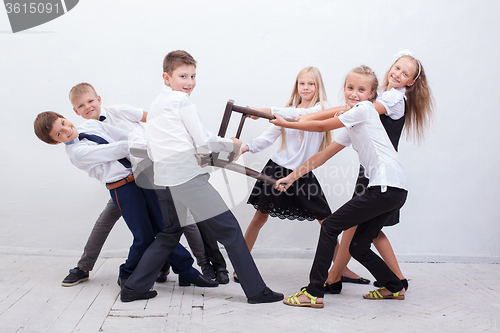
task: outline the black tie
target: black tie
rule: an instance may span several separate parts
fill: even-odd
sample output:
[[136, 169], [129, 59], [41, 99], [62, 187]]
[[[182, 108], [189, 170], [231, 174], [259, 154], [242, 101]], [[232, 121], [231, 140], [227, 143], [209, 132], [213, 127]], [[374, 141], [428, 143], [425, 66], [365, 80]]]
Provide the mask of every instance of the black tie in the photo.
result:
[[101, 122], [105, 120], [106, 118], [106, 117], [102, 115], [99, 117], [99, 121], [101, 121]]
[[[89, 139], [87, 140], [95, 142], [98, 144], [108, 144], [109, 142], [103, 138], [99, 136], [91, 134], [83, 133], [79, 133], [79, 140], [81, 140], [84, 138]], [[123, 166], [127, 168], [131, 168], [131, 164], [129, 160], [126, 158], [122, 158], [118, 160]]]

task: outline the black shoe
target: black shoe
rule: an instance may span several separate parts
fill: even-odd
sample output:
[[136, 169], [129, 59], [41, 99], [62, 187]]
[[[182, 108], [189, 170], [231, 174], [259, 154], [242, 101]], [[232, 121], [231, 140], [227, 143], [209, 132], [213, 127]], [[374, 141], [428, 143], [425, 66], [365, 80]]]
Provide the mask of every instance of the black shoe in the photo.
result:
[[170, 272], [170, 268], [167, 269], [169, 270], [163, 271], [165, 270], [160, 271], [160, 272], [157, 277], [155, 281], [159, 283], [163, 283], [167, 281], [167, 277]]
[[229, 279], [228, 272], [227, 270], [223, 268], [219, 268], [217, 271], [215, 281], [216, 281], [220, 284], [225, 284], [229, 283]]
[[210, 279], [209, 279], [205, 276], [200, 274], [199, 276], [194, 279], [190, 281], [186, 281], [179, 277], [179, 286], [189, 286], [193, 284], [199, 287], [216, 287], [220, 284], [219, 283]]
[[63, 286], [67, 287], [76, 285], [89, 279], [89, 273], [79, 269], [78, 267], [73, 268], [75, 269], [70, 269], [69, 272], [70, 274], [66, 276], [64, 280], [62, 282], [62, 286]]
[[140, 293], [131, 289], [127, 287], [123, 287], [121, 291], [121, 293], [120, 298], [122, 302], [129, 302], [137, 300], [149, 299], [154, 297], [157, 296], [157, 292], [154, 290], [150, 290], [144, 293]]
[[128, 279], [129, 278], [125, 279], [118, 277], [117, 284], [121, 287], [119, 288], [123, 289]]
[[342, 276], [341, 278], [341, 282], [346, 282], [358, 284], [369, 284], [370, 282], [370, 280], [366, 279], [361, 277], [357, 279], [350, 278]]
[[234, 272], [233, 275], [234, 282], [239, 283], [240, 283], [240, 281], [236, 274], [236, 272]]
[[263, 292], [262, 292], [257, 295], [247, 299], [248, 303], [254, 304], [263, 303], [267, 303], [280, 301], [284, 299], [284, 295], [282, 293], [278, 293], [271, 290], [270, 288], [266, 287]]
[[340, 294], [342, 290], [342, 283], [343, 282], [339, 281], [332, 284], [328, 284], [326, 281], [325, 283], [324, 290], [325, 288], [325, 293], [336, 294]]
[[[407, 292], [408, 288], [408, 280], [406, 279], [402, 279], [400, 280], [403, 285], [403, 286]], [[377, 281], [374, 281], [373, 285], [379, 288], [383, 286]]]
[[207, 263], [208, 264], [205, 264], [201, 267], [202, 271], [202, 275], [203, 275], [209, 279], [214, 279], [216, 278], [216, 274], [214, 268], [211, 264]]

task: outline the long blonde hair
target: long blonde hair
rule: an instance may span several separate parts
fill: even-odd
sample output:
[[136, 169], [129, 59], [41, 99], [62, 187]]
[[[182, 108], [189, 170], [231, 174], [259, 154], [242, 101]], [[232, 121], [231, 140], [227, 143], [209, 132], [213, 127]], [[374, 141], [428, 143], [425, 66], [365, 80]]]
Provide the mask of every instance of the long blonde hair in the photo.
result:
[[[321, 74], [319, 70], [315, 67], [309, 66], [302, 69], [298, 74], [296, 78], [293, 90], [291, 96], [285, 107], [296, 107], [302, 103], [302, 99], [298, 92], [298, 82], [300, 77], [308, 72], [312, 75], [316, 88], [315, 93], [309, 104], [304, 108], [310, 108], [320, 102], [321, 110], [324, 110], [324, 102], [327, 102], [326, 92], [324, 86]], [[332, 141], [331, 131], [327, 131], [323, 133], [323, 139], [320, 146], [318, 151], [321, 151], [327, 147]], [[279, 149], [280, 151], [284, 149], [286, 142], [285, 133], [284, 128], [281, 128], [281, 145]], [[304, 133], [302, 132], [299, 145], [301, 144], [303, 139]]]
[[434, 110], [434, 100], [430, 89], [427, 82], [425, 71], [420, 61], [409, 55], [404, 55], [396, 60], [386, 73], [382, 86], [382, 88], [388, 87], [388, 76], [390, 71], [394, 65], [400, 58], [405, 57], [409, 58], [414, 63], [416, 70], [414, 77], [414, 84], [406, 87], [406, 94], [407, 104], [404, 131], [405, 129], [407, 139], [420, 143], [423, 139], [425, 129], [429, 126], [432, 121]]

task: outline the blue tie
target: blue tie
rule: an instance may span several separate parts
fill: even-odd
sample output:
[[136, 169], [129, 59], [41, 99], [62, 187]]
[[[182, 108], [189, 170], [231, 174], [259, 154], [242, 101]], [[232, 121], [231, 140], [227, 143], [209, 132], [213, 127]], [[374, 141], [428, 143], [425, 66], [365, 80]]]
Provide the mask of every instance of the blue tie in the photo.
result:
[[[109, 142], [103, 138], [99, 136], [91, 134], [83, 133], [79, 133], [79, 140], [81, 140], [84, 138], [89, 140], [90, 141], [95, 142], [98, 144], [108, 144]], [[118, 160], [123, 166], [127, 168], [131, 168], [131, 162], [126, 158], [122, 158]]]

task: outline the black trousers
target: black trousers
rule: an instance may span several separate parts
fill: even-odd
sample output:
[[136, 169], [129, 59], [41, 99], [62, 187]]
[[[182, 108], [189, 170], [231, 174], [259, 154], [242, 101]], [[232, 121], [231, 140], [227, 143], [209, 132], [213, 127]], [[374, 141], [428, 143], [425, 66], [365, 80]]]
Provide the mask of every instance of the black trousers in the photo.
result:
[[238, 221], [227, 207], [217, 191], [208, 183], [209, 174], [204, 174], [196, 177], [181, 185], [169, 187], [164, 190], [156, 190], [159, 201], [166, 200], [171, 193], [174, 205], [166, 211], [166, 205], [160, 204], [163, 216], [169, 216], [172, 223], [164, 226], [163, 230], [157, 234], [155, 240], [146, 251], [134, 272], [127, 281], [126, 286], [133, 290], [140, 292], [146, 292], [151, 288], [165, 260], [179, 241], [183, 229], [180, 224], [185, 225], [187, 209], [189, 209], [198, 225], [202, 225], [212, 232], [218, 241], [224, 245], [230, 259], [237, 274], [244, 292], [248, 299], [264, 291], [266, 286], [255, 264], [244, 239]]
[[312, 295], [318, 297], [324, 297], [324, 283], [328, 275], [328, 270], [331, 264], [337, 242], [337, 237], [341, 232], [354, 226], [358, 226], [351, 242], [349, 250], [352, 256], [368, 269], [378, 282], [392, 292], [399, 292], [403, 287], [400, 280], [391, 270], [383, 260], [370, 249], [372, 241], [377, 237], [380, 231], [389, 218], [404, 205], [407, 195], [407, 191], [399, 188], [388, 187], [383, 193], [380, 186], [366, 188], [363, 194], [354, 197], [323, 221], [315, 256], [310, 275], [310, 282], [306, 290]]

